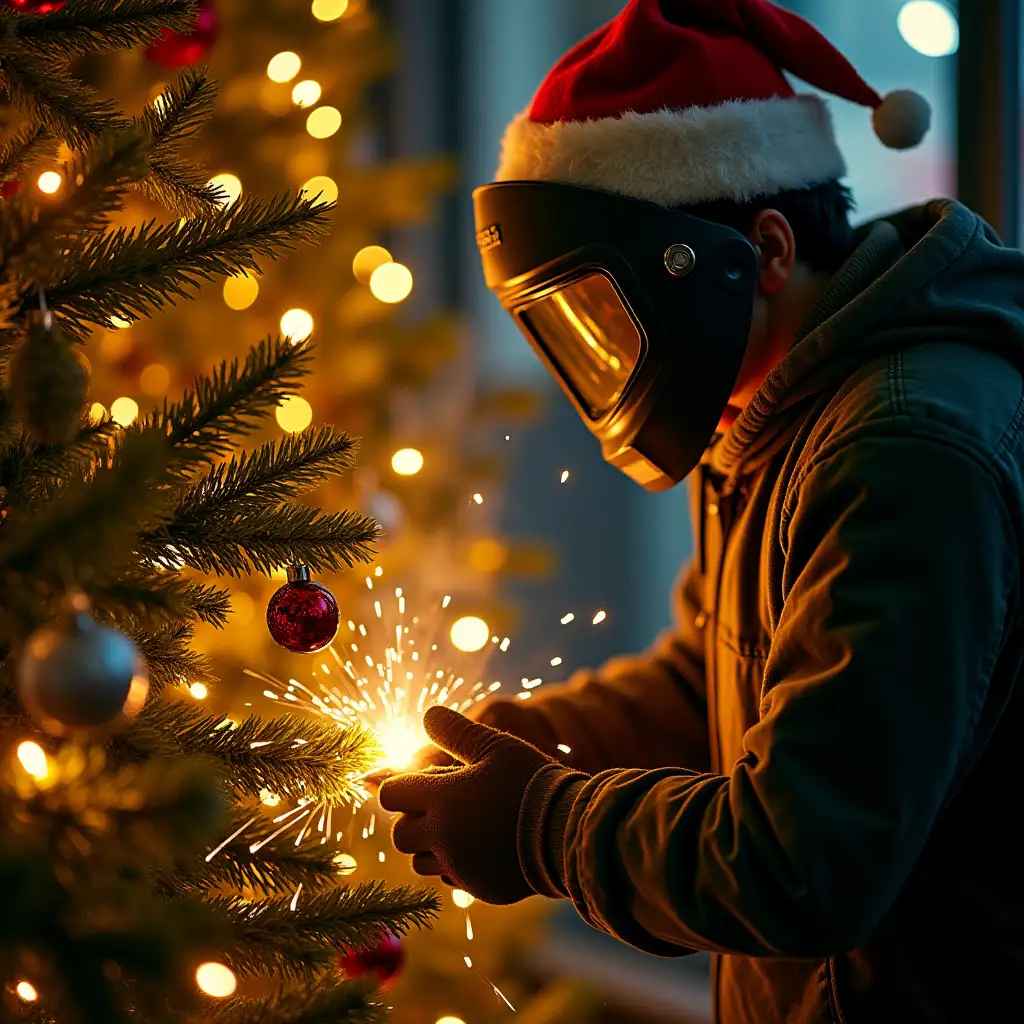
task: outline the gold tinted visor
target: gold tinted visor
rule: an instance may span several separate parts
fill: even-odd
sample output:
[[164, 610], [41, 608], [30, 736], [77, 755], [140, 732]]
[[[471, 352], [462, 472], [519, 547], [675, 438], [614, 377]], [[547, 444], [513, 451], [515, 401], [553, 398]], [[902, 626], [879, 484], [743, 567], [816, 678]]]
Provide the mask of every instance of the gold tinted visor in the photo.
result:
[[643, 336], [625, 301], [612, 281], [602, 273], [591, 273], [560, 288], [518, 312], [519, 318], [537, 343], [547, 354], [590, 417], [595, 420], [608, 413], [619, 401], [640, 358], [643, 348]]

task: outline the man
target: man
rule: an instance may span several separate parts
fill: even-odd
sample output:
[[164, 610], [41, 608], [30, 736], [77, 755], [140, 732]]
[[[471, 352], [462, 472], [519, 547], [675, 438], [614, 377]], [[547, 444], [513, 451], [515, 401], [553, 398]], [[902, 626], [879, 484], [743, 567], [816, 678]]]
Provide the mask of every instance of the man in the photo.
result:
[[782, 71], [873, 110], [877, 134], [896, 149], [917, 144], [927, 127], [927, 105], [907, 92], [881, 99], [807, 22], [762, 0], [633, 0], [616, 20], [578, 46], [558, 64], [506, 138], [498, 183], [476, 192], [478, 236], [487, 280], [601, 442], [606, 458], [654, 491], [691, 476], [697, 554], [678, 587], [676, 627], [643, 657], [620, 660], [525, 702], [491, 702], [471, 721], [443, 708], [427, 712], [426, 729], [449, 763], [385, 781], [379, 801], [399, 816], [393, 840], [417, 867], [497, 904], [536, 894], [569, 899], [590, 924], [657, 956], [713, 951], [716, 1018], [726, 1024], [973, 1022], [1018, 1016], [1017, 972], [1024, 964], [1024, 883], [1016, 836], [1024, 805], [1019, 753], [1024, 740], [1020, 566], [1024, 513], [1024, 259], [963, 205], [939, 200], [850, 231], [844, 167], [822, 99], [794, 95]]

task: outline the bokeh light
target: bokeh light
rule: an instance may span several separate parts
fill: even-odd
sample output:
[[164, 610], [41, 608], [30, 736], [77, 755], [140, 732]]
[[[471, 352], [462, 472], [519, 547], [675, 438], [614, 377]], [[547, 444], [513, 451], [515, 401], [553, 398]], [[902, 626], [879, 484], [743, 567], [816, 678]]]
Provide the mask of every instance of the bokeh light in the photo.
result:
[[165, 394], [170, 386], [171, 375], [167, 367], [158, 363], [153, 363], [144, 368], [140, 376], [140, 388], [147, 395], [155, 397]]
[[340, 874], [344, 875], [348, 875], [354, 872], [357, 867], [357, 861], [351, 854], [342, 852], [334, 857], [334, 862], [337, 866]]
[[349, 0], [313, 0], [312, 7], [312, 13], [315, 18], [321, 21], [327, 22], [336, 20], [345, 14], [349, 6]]
[[455, 888], [451, 893], [453, 901], [459, 908], [466, 909], [475, 902], [475, 898], [469, 892]]
[[899, 32], [908, 45], [921, 54], [931, 57], [940, 57], [952, 55], [957, 51], [959, 43], [959, 27], [956, 15], [950, 8], [936, 0], [912, 0], [902, 7], [896, 20]]
[[109, 324], [112, 329], [121, 330], [131, 328], [132, 322], [125, 318], [115, 315], [110, 318]]
[[53, 194], [60, 190], [63, 183], [62, 176], [57, 172], [51, 170], [41, 173], [37, 181], [37, 186], [40, 191], [46, 194]]
[[306, 108], [312, 106], [320, 99], [323, 90], [317, 81], [309, 79], [298, 82], [293, 88], [292, 93], [292, 101], [301, 108]]
[[490, 630], [488, 624], [482, 619], [476, 616], [464, 616], [454, 622], [450, 631], [450, 638], [452, 643], [457, 649], [466, 653], [473, 653], [479, 651], [488, 643], [490, 636]]
[[119, 397], [112, 402], [110, 409], [111, 415], [115, 422], [123, 427], [127, 427], [135, 421], [139, 413], [139, 408], [136, 402], [129, 397]]
[[365, 284], [369, 282], [372, 275], [380, 266], [392, 262], [392, 254], [386, 249], [377, 245], [370, 245], [359, 250], [353, 260], [353, 274], [358, 281]]
[[208, 695], [208, 687], [201, 682], [195, 682], [190, 685], [189, 690], [192, 697], [198, 700], [204, 700]]
[[216, 175], [209, 180], [208, 184], [219, 191], [221, 195], [220, 203], [221, 207], [226, 209], [235, 203], [240, 197], [242, 193], [242, 183], [238, 177], [231, 173], [225, 172]]
[[17, 758], [25, 772], [37, 780], [45, 779], [49, 771], [47, 756], [41, 746], [33, 741], [24, 741], [17, 747]]
[[285, 83], [292, 80], [298, 73], [302, 65], [301, 58], [295, 53], [291, 51], [283, 51], [272, 57], [267, 66], [267, 77], [272, 81], [278, 83]]
[[446, 1015], [438, 1020], [435, 1024], [466, 1024], [461, 1018], [451, 1015]]
[[411, 272], [405, 265], [395, 262], [390, 262], [381, 265], [374, 270], [369, 281], [369, 286], [372, 293], [379, 301], [391, 304], [398, 303], [407, 298], [413, 289], [413, 277]]
[[259, 793], [260, 800], [263, 805], [271, 808], [279, 805], [281, 801], [281, 797], [268, 789], [264, 788]]
[[259, 292], [259, 284], [257, 278], [246, 273], [229, 276], [225, 281], [223, 287], [223, 297], [227, 306], [233, 310], [240, 311], [248, 308], [255, 302]]
[[424, 466], [424, 457], [418, 449], [412, 448], [403, 448], [394, 453], [391, 460], [392, 469], [398, 474], [404, 476], [411, 476], [417, 474]]
[[339, 192], [337, 184], [332, 178], [326, 175], [317, 175], [306, 181], [302, 188], [308, 199], [315, 199], [319, 196], [318, 201], [322, 203], [331, 203], [337, 200]]
[[226, 965], [215, 962], [207, 962], [200, 965], [196, 971], [196, 981], [199, 988], [206, 994], [215, 998], [225, 998], [231, 996], [237, 988], [237, 980], [233, 972]]
[[508, 558], [508, 550], [502, 542], [494, 538], [485, 537], [476, 539], [470, 543], [466, 559], [474, 570], [487, 573], [496, 572], [502, 569]]
[[254, 620], [256, 612], [255, 602], [251, 596], [243, 591], [234, 591], [231, 596], [232, 616], [232, 624], [239, 626], [247, 626]]
[[89, 420], [94, 423], [99, 423], [106, 419], [108, 415], [108, 411], [102, 403], [94, 402], [89, 409]]
[[312, 315], [306, 310], [299, 308], [293, 308], [284, 313], [280, 322], [281, 332], [295, 344], [310, 337], [314, 328], [314, 321]]
[[16, 985], [15, 990], [18, 997], [23, 1001], [29, 1003], [34, 1002], [38, 1000], [38, 993], [34, 986], [26, 980], [22, 980]]
[[312, 409], [309, 403], [299, 396], [292, 395], [282, 399], [275, 412], [276, 419], [280, 427], [285, 431], [291, 433], [297, 433], [309, 426], [312, 421]]
[[317, 139], [325, 139], [333, 135], [340, 129], [342, 122], [342, 116], [339, 110], [332, 106], [321, 106], [312, 111], [307, 118], [306, 129], [309, 135]]

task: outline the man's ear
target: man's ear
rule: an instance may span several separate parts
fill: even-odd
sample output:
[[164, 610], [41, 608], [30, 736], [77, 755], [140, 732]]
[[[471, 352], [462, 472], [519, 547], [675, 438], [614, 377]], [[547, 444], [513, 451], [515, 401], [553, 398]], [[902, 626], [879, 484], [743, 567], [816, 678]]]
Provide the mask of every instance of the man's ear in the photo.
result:
[[748, 238], [758, 250], [760, 263], [759, 278], [759, 287], [762, 293], [770, 296], [780, 293], [789, 281], [796, 259], [796, 244], [791, 225], [783, 214], [773, 209], [764, 209], [757, 214]]

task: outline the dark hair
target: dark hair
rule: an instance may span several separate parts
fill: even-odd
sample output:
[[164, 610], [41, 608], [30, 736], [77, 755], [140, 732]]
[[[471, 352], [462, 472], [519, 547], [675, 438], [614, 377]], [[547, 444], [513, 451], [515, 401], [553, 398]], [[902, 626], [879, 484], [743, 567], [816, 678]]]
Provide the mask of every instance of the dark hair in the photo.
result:
[[807, 189], [786, 191], [769, 196], [761, 196], [745, 202], [718, 200], [682, 207], [682, 211], [702, 219], [729, 226], [746, 235], [751, 229], [756, 216], [763, 209], [776, 209], [785, 216], [794, 233], [798, 259], [815, 271], [831, 273], [838, 269], [850, 254], [854, 246], [853, 230], [848, 219], [855, 205], [850, 188], [836, 180], [832, 180]]

